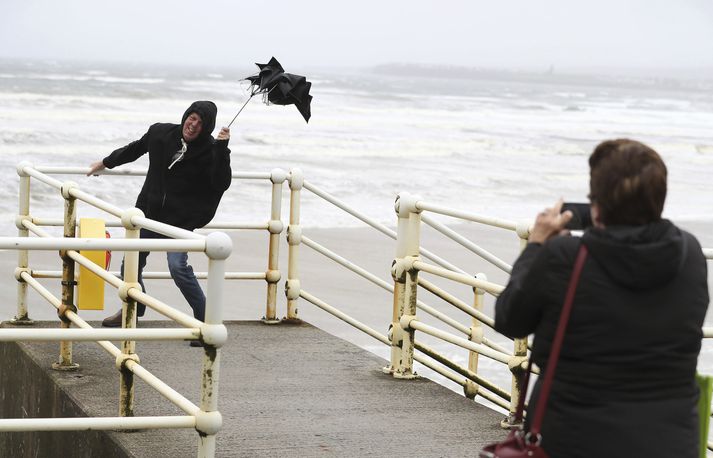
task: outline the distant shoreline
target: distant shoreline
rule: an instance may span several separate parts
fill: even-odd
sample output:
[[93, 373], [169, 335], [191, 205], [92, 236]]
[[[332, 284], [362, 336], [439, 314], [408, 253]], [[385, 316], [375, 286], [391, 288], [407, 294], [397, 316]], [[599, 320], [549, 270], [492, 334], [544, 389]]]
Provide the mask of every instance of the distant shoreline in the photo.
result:
[[[558, 83], [570, 81], [590, 84], [598, 81], [636, 84], [648, 81], [680, 89], [709, 90], [713, 85], [713, 67], [670, 68], [662, 67], [640, 68], [614, 67], [578, 67], [550, 65], [544, 65], [540, 68], [529, 66], [523, 67], [469, 66], [455, 64], [400, 62], [386, 62], [377, 64], [365, 64], [345, 66], [315, 65], [298, 65], [294, 68], [307, 73], [368, 73], [403, 76], [466, 79], [491, 79], [534, 82], [540, 79], [544, 82], [551, 81], [554, 75]], [[198, 71], [222, 72], [241, 78], [256, 72], [256, 68], [250, 63], [242, 63], [238, 65], [192, 63], [188, 62], [179, 64], [173, 63], [109, 60], [64, 59], [50, 58], [24, 58], [0, 55], [0, 63], [7, 64], [38, 66], [54, 65], [61, 66], [70, 65], [76, 68], [90, 69], [100, 67], [116, 70], [154, 69], [159, 70], [182, 70], [191, 73]]]
[[713, 69], [705, 70], [660, 70], [644, 74], [623, 70], [591, 69], [587, 71], [567, 69], [561, 71], [553, 66], [537, 71], [533, 69], [520, 69], [473, 67], [453, 65], [416, 64], [406, 63], [389, 63], [371, 67], [375, 74], [429, 78], [491, 80], [535, 83], [568, 84], [608, 84], [615, 83], [622, 86], [642, 86], [681, 90], [713, 90]]

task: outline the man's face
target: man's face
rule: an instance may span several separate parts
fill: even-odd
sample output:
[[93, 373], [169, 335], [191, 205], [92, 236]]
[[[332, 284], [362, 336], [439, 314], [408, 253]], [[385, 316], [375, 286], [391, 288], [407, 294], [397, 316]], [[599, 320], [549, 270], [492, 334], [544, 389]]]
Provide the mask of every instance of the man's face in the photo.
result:
[[182, 134], [185, 141], [190, 142], [196, 139], [200, 134], [202, 130], [202, 121], [200, 117], [197, 113], [191, 113], [183, 124]]

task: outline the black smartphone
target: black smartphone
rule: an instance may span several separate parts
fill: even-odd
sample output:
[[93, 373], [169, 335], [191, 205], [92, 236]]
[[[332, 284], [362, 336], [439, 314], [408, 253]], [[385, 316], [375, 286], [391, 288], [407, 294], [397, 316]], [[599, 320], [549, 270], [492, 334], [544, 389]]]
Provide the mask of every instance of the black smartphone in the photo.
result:
[[573, 216], [572, 218], [565, 227], [566, 229], [575, 230], [583, 230], [592, 226], [593, 222], [591, 218], [590, 203], [577, 203], [565, 202], [562, 206], [561, 213], [568, 210], [572, 212]]

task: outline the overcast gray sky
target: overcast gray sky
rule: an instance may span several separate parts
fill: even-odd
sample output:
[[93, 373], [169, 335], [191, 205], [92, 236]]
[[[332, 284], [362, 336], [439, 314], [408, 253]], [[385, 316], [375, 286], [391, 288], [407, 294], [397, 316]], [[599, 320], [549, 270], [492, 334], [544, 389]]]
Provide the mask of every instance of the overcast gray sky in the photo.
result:
[[294, 66], [368, 66], [387, 62], [447, 64], [484, 67], [548, 68], [597, 67], [618, 68], [713, 68], [713, 0], [604, 0], [590, 1], [566, 0], [432, 0], [363, 0], [357, 1], [319, 0], [227, 1], [137, 0], [109, 1], [91, 0], [3, 0], [0, 18], [0, 57], [75, 59], [199, 64], [223, 62], [230, 66], [261, 62], [274, 55]]

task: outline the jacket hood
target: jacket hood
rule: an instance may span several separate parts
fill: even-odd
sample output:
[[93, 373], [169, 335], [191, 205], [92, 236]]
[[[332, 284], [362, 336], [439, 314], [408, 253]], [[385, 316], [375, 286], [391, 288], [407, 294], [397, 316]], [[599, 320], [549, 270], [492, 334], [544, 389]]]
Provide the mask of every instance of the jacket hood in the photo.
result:
[[191, 113], [196, 113], [201, 117], [202, 123], [202, 130], [196, 141], [204, 141], [210, 137], [215, 127], [217, 112], [217, 107], [212, 101], [197, 101], [192, 103], [183, 115], [181, 122], [181, 128]]
[[645, 225], [629, 226], [611, 226], [604, 229], [592, 228], [582, 236], [582, 241], [588, 248], [591, 256], [603, 269], [614, 282], [629, 289], [639, 290], [665, 284], [672, 280], [682, 267], [686, 255], [685, 238], [681, 231], [667, 219]]

